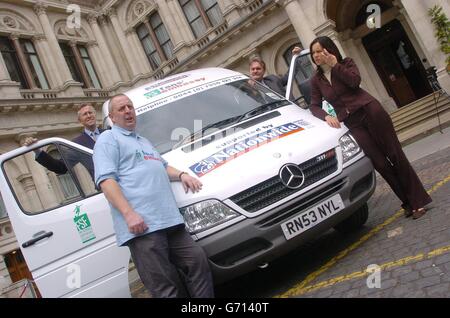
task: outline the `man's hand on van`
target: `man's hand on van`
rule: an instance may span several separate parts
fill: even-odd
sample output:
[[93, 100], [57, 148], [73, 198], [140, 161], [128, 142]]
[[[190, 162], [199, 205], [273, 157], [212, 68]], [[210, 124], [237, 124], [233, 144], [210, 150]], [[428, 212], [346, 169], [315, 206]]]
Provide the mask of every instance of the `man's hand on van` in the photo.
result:
[[187, 194], [190, 188], [193, 193], [198, 192], [202, 189], [202, 183], [198, 179], [193, 177], [186, 173], [184, 173], [180, 176], [180, 180], [182, 183], [183, 187], [185, 191]]
[[292, 51], [292, 55], [296, 55], [300, 54], [302, 50], [301, 48], [296, 46], [297, 47], [294, 47]]
[[37, 138], [31, 137], [26, 137], [23, 143], [23, 146], [29, 146], [37, 142], [38, 140]]
[[328, 125], [334, 128], [341, 128], [341, 126], [339, 120], [335, 117], [329, 115], [325, 117], [325, 121], [326, 121]]
[[[33, 137], [26, 137], [23, 143], [23, 146], [27, 146], [26, 147], [30, 146], [35, 143], [38, 142], [38, 139]], [[37, 149], [32, 150], [37, 154], [40, 152], [40, 151], [41, 150]]]

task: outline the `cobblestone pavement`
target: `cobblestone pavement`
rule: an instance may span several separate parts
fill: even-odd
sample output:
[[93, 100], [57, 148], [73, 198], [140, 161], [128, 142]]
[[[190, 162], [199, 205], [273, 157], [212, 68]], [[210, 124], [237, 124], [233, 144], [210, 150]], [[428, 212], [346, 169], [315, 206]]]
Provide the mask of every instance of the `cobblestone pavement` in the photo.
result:
[[[376, 191], [369, 203], [371, 214], [366, 225], [367, 233], [363, 233], [354, 246], [349, 246], [317, 272], [310, 274], [303, 283], [292, 288], [283, 296], [304, 297], [450, 297], [450, 147], [412, 163], [427, 190], [430, 190], [433, 201], [428, 207], [428, 213], [418, 220], [406, 219], [399, 209], [399, 202], [382, 179], [378, 175]], [[368, 287], [367, 281], [373, 286], [376, 281], [374, 276], [366, 270], [371, 263], [381, 267], [380, 285], [373, 288]]]
[[[332, 230], [308, 245], [277, 260], [267, 270], [257, 270], [216, 288], [217, 297], [306, 297], [310, 298], [339, 297], [450, 297], [450, 147], [415, 161], [413, 165], [426, 189], [430, 191], [433, 201], [428, 207], [428, 213], [418, 220], [406, 219], [400, 209], [400, 203], [385, 182], [378, 175], [376, 191], [369, 201], [369, 219], [363, 229], [350, 235], [344, 236]], [[376, 285], [376, 275], [368, 273], [365, 269], [373, 263], [381, 267], [379, 288], [367, 288], [367, 280]], [[132, 295], [137, 298], [150, 297], [140, 281], [131, 284]]]

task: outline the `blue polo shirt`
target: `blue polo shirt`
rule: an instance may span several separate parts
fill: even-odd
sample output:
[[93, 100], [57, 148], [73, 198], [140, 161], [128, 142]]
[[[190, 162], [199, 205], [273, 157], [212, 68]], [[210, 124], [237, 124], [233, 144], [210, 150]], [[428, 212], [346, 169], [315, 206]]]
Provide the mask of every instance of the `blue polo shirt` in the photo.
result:
[[138, 235], [129, 232], [128, 227], [122, 215], [115, 207], [110, 204], [112, 217], [119, 247], [129, 240], [135, 237], [183, 223], [183, 218], [179, 211], [170, 185], [170, 181], [166, 171], [167, 163], [147, 139], [138, 135], [133, 131], [129, 131], [115, 125], [111, 130], [106, 131], [99, 136], [94, 148], [93, 158], [95, 169], [95, 182], [98, 186], [105, 179], [114, 179], [119, 185], [123, 194], [135, 211], [141, 215], [149, 228], [146, 232]]

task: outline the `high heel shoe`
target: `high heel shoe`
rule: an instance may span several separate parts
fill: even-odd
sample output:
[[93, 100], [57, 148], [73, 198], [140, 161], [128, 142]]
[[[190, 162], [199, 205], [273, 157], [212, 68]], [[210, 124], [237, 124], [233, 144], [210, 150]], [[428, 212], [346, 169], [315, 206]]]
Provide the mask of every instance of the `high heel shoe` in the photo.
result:
[[425, 208], [420, 208], [416, 210], [413, 210], [412, 213], [412, 217], [413, 219], [417, 219], [421, 217], [426, 214], [426, 212]]

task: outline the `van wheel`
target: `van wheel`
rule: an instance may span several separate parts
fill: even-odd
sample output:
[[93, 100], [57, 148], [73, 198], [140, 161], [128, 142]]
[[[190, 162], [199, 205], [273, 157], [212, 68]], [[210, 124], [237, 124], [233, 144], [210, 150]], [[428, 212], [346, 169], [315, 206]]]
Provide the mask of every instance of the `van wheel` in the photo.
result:
[[346, 219], [342, 221], [334, 227], [335, 229], [341, 233], [345, 234], [350, 233], [357, 230], [363, 226], [366, 222], [368, 218], [368, 207], [367, 203], [366, 203], [362, 206], [356, 211]]

